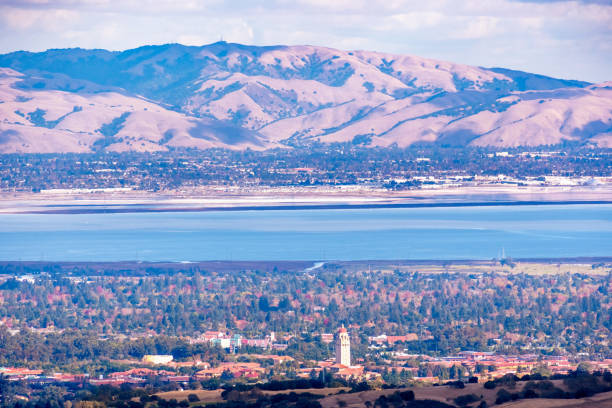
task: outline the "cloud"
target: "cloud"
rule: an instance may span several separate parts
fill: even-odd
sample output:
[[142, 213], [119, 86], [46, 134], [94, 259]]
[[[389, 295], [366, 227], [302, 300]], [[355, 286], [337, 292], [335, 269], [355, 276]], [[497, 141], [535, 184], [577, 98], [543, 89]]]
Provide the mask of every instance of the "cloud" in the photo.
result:
[[514, 1], [526, 3], [540, 3], [544, 4], [549, 3], [575, 2], [586, 4], [596, 4], [609, 6], [612, 5], [612, 2], [609, 0], [512, 0]]
[[462, 39], [478, 39], [488, 37], [500, 31], [499, 22], [499, 18], [487, 16], [480, 16], [475, 18], [469, 19], [465, 28], [454, 34], [455, 38]]
[[438, 12], [424, 11], [418, 11], [416, 12], [412, 12], [396, 14], [391, 15], [388, 20], [390, 20], [401, 25], [402, 28], [409, 30], [417, 30], [426, 27], [436, 26], [442, 22], [445, 18], [443, 14]]
[[1, 17], [7, 27], [20, 31], [32, 29], [50, 31], [59, 31], [67, 24], [74, 20], [78, 19], [79, 13], [74, 11], [65, 9], [47, 10], [16, 8], [7, 8], [2, 11]]
[[35, 50], [77, 46], [89, 48], [125, 49], [147, 44], [178, 42], [195, 45], [218, 41], [221, 36], [228, 41], [261, 45], [280, 44], [303, 44], [322, 45], [345, 49], [367, 49], [415, 55], [483, 66], [504, 66], [548, 74], [597, 81], [612, 78], [608, 44], [612, 44], [612, 1], [583, 1], [489, 0], [485, 1], [418, 0], [187, 0], [178, 2], [173, 0], [0, 0], [0, 53], [21, 49]]

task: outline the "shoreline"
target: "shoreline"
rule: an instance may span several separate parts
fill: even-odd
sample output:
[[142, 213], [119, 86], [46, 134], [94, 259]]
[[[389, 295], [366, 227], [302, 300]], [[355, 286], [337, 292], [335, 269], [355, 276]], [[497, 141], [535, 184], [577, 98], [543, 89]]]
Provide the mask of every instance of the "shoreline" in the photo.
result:
[[552, 201], [540, 200], [534, 201], [517, 200], [513, 201], [461, 201], [447, 202], [441, 201], [433, 202], [355, 203], [322, 204], [318, 203], [307, 204], [251, 205], [221, 206], [200, 206], [188, 207], [177, 205], [170, 205], [157, 208], [155, 204], [81, 204], [49, 205], [50, 208], [0, 210], [0, 214], [23, 214], [38, 215], [47, 214], [51, 215], [86, 214], [146, 213], [193, 212], [249, 211], [331, 210], [362, 209], [429, 208], [489, 207], [520, 206], [586, 205], [612, 205], [612, 200], [570, 200]]
[[210, 186], [185, 190], [154, 192], [141, 191], [87, 192], [76, 190], [49, 193], [14, 193], [0, 192], [0, 214], [92, 214], [115, 213], [236, 211], [378, 209], [389, 208], [413, 208], [542, 205], [612, 204], [612, 184], [596, 186], [538, 186], [522, 187], [491, 185], [451, 187], [394, 191], [358, 186], [319, 187], [243, 188], [237, 187], [217, 188]]
[[328, 270], [343, 270], [347, 274], [368, 271], [373, 274], [405, 273], [423, 273], [438, 274], [442, 273], [475, 274], [502, 273], [502, 274], [553, 275], [568, 273], [575, 273], [591, 275], [609, 275], [612, 264], [612, 256], [598, 257], [550, 258], [534, 258], [512, 259], [512, 265], [502, 265], [497, 260], [391, 260], [327, 261], [323, 262], [314, 260], [290, 261], [211, 261], [177, 262], [164, 261], [160, 262], [148, 261], [65, 261], [0, 261], [0, 283], [5, 279], [20, 276], [24, 279], [30, 279], [39, 274], [58, 273], [76, 277], [115, 276], [129, 278], [143, 276], [155, 276], [170, 273], [217, 273], [232, 274], [253, 271], [277, 274], [289, 273], [294, 274], [315, 274], [324, 273]]
[[[429, 265], [440, 266], [456, 265], [471, 266], [489, 266], [495, 262], [491, 259], [385, 259], [359, 260], [334, 260], [305, 259], [301, 260], [212, 260], [190, 261], [148, 261], [128, 260], [106, 261], [55, 261], [33, 260], [0, 260], [0, 268], [9, 265], [32, 266], [43, 266], [56, 265], [70, 267], [81, 265], [106, 267], [111, 266], [123, 267], [131, 265], [139, 267], [155, 266], [164, 267], [182, 267], [186, 268], [200, 266], [218, 267], [227, 266], [247, 267], [268, 266], [304, 267], [309, 270], [319, 269], [325, 265], [330, 266], [351, 266], [367, 265], [375, 267], [394, 265], [395, 266]], [[608, 256], [547, 257], [511, 258], [512, 262], [532, 264], [565, 264], [572, 265], [598, 263], [612, 263], [612, 255]], [[311, 269], [312, 265], [317, 267]]]

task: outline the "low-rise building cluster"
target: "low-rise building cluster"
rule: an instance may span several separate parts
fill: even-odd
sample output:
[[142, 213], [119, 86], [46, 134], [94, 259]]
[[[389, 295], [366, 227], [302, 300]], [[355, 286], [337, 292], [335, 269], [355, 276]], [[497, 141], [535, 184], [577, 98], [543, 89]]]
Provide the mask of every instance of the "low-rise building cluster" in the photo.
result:
[[[251, 382], [259, 382], [274, 378], [320, 378], [322, 374], [349, 381], [386, 381], [391, 371], [405, 380], [434, 383], [454, 379], [475, 378], [480, 382], [510, 374], [521, 375], [544, 370], [551, 374], [566, 374], [579, 368], [579, 364], [583, 364], [591, 370], [612, 370], [612, 359], [592, 361], [564, 356], [547, 356], [532, 354], [508, 355], [477, 351], [463, 351], [451, 356], [435, 357], [424, 354], [411, 354], [395, 351], [382, 352], [384, 359], [376, 364], [363, 361], [364, 365], [353, 365], [351, 358], [351, 338], [347, 329], [342, 327], [334, 334], [320, 334], [323, 342], [334, 342], [335, 358], [318, 361], [297, 361], [292, 357], [273, 354], [255, 354], [239, 353], [244, 346], [258, 347], [270, 351], [279, 349], [278, 345], [287, 347], [287, 343], [278, 343], [275, 334], [271, 333], [262, 339], [250, 339], [220, 331], [208, 331], [191, 342], [206, 342], [233, 351], [234, 360], [213, 364], [197, 360], [177, 362], [172, 355], [145, 355], [141, 361], [121, 361], [136, 366], [131, 369], [93, 378], [86, 374], [47, 373], [39, 369], [8, 367], [0, 368], [0, 376], [10, 381], [24, 381], [41, 384], [70, 382], [97, 385], [145, 384], [153, 378], [161, 382], [186, 383], [216, 379], [227, 381], [238, 378]], [[412, 340], [415, 335], [389, 336], [383, 335], [369, 337], [370, 344], [388, 346], [398, 342]], [[190, 375], [180, 373], [184, 367], [192, 368]]]
[[251, 347], [276, 350], [285, 350], [288, 346], [285, 338], [282, 342], [278, 342], [274, 332], [272, 332], [263, 338], [246, 338], [238, 334], [233, 334], [222, 331], [207, 331], [197, 338], [190, 339], [190, 343], [209, 343], [212, 345], [218, 346], [224, 349], [236, 350], [245, 347]]

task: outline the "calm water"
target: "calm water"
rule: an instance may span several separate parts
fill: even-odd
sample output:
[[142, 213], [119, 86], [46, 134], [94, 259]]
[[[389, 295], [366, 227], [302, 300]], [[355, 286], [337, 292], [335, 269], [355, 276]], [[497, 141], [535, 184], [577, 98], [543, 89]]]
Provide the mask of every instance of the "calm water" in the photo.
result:
[[158, 213], [46, 215], [0, 215], [0, 260], [89, 261], [143, 260], [150, 261], [243, 260], [332, 260], [391, 259], [489, 259], [499, 256], [503, 247], [508, 257], [529, 257], [612, 256], [612, 205], [559, 205], [555, 206], [533, 206], [314, 210]]

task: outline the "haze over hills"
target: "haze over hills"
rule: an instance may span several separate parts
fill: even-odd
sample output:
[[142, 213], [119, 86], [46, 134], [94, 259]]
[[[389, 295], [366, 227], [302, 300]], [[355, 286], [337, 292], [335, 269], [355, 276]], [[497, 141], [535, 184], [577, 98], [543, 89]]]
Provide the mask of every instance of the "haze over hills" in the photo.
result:
[[596, 84], [555, 78], [498, 68], [488, 69], [416, 57], [363, 51], [345, 51], [313, 46], [281, 46], [259, 47], [221, 42], [200, 47], [173, 44], [142, 47], [121, 52], [75, 49], [51, 50], [39, 53], [15, 52], [0, 57], [0, 152], [158, 151], [181, 147], [205, 148], [256, 149], [303, 145], [314, 142], [346, 142], [366, 146], [406, 146], [419, 142], [458, 146], [531, 146], [572, 141], [588, 145], [612, 147], [612, 83]]

